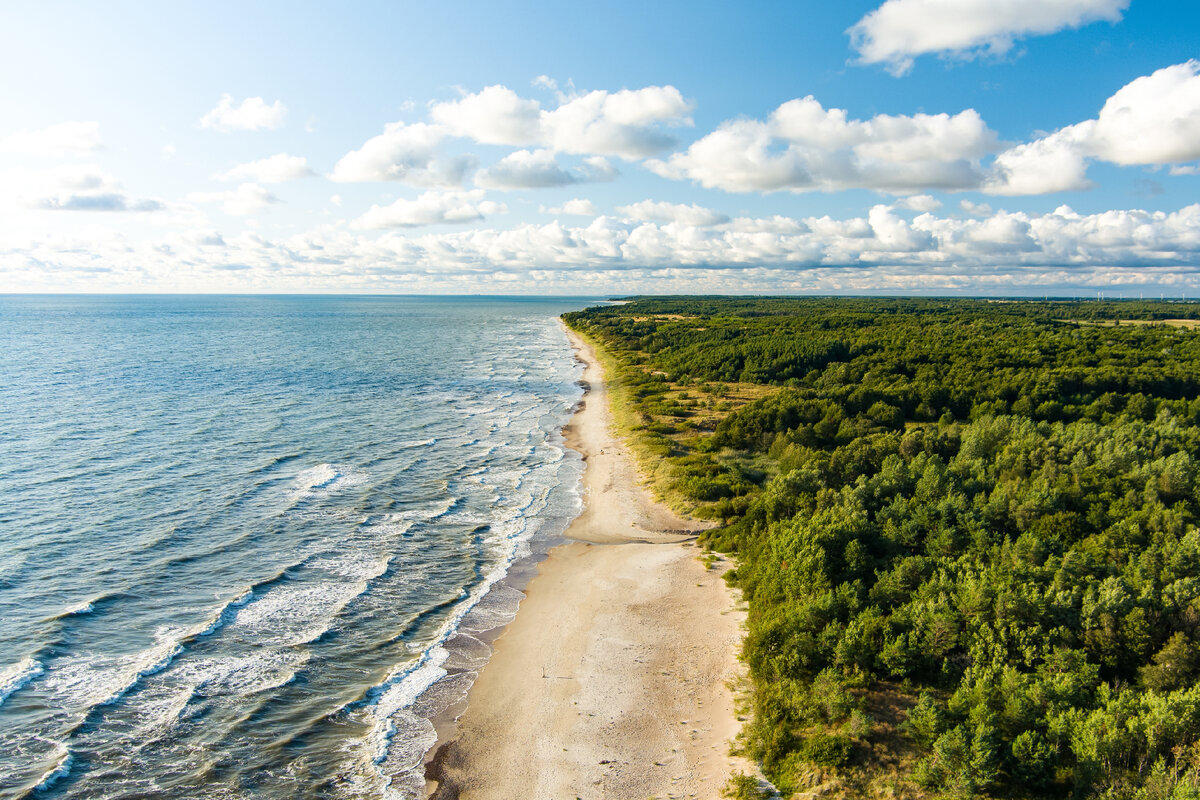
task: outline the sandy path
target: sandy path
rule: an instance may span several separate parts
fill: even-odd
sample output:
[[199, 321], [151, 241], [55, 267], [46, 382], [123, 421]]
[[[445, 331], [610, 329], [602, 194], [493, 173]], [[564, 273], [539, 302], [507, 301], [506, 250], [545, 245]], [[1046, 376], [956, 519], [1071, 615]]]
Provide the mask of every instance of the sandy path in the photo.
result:
[[517, 616], [496, 642], [495, 653], [473, 687], [455, 739], [438, 750], [429, 770], [437, 800], [542, 800], [669, 797], [716, 798], [731, 771], [749, 766], [727, 754], [738, 727], [727, 682], [741, 674], [736, 657], [744, 617], [717, 571], [704, 569], [689, 538], [698, 528], [655, 501], [641, 485], [630, 456], [612, 429], [602, 370], [587, 343], [568, 332], [586, 368], [584, 378], [589, 385], [584, 404], [565, 433], [569, 444], [585, 456], [585, 511], [566, 532], [575, 541], [554, 549], [529, 585]]

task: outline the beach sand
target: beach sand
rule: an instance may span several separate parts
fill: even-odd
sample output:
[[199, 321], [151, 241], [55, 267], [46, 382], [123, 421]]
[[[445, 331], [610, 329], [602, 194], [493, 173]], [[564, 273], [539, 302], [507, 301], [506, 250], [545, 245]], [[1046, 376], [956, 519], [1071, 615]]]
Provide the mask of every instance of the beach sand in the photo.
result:
[[432, 796], [438, 800], [560, 800], [572, 798], [715, 798], [733, 770], [751, 771], [749, 764], [728, 754], [738, 727], [729, 682], [739, 680], [743, 670], [737, 658], [744, 618], [718, 569], [706, 570], [691, 539], [704, 526], [677, 516], [644, 489], [631, 455], [613, 431], [602, 369], [586, 341], [567, 331], [585, 367], [587, 393], [564, 436], [585, 457], [585, 510], [565, 534], [573, 541], [553, 549], [528, 586], [516, 618], [495, 642], [495, 652], [472, 688], [453, 740], [438, 747], [427, 768]]

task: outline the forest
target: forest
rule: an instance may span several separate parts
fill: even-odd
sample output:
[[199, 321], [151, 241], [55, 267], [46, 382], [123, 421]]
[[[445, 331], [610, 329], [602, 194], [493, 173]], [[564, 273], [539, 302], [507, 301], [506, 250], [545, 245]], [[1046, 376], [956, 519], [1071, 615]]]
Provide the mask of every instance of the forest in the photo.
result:
[[[1200, 483], [1200, 304], [1182, 302], [1010, 301], [922, 299], [642, 297], [564, 315], [565, 322], [602, 348], [618, 418], [658, 491], [681, 509], [719, 523], [702, 540], [737, 564], [726, 577], [742, 591], [749, 608], [744, 654], [753, 688], [741, 745], [783, 797], [1200, 798]], [[726, 789], [735, 798], [767, 796], [746, 776]]]

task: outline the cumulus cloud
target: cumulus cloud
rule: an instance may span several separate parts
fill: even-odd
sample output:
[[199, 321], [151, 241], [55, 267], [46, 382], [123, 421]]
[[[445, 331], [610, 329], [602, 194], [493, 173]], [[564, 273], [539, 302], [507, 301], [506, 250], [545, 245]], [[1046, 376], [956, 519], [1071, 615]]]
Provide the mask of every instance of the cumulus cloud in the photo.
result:
[[194, 202], [220, 204], [225, 213], [237, 216], [247, 216], [255, 214], [278, 202], [278, 198], [262, 186], [251, 183], [243, 183], [233, 190], [218, 192], [198, 192], [189, 194], [188, 199]]
[[1121, 88], [1106, 101], [1097, 118], [1068, 126], [1034, 141], [1018, 145], [998, 155], [984, 189], [992, 193], [1013, 195], [1036, 194], [1091, 187], [1086, 175], [1088, 161], [1096, 159], [1125, 166], [1137, 165], [1154, 166], [1183, 163], [1200, 159], [1200, 61], [1192, 60], [1138, 78]]
[[577, 178], [557, 163], [553, 153], [545, 149], [533, 151], [525, 150], [515, 151], [488, 168], [477, 173], [475, 181], [480, 187], [508, 189], [555, 187], [579, 182]]
[[136, 200], [123, 193], [117, 192], [63, 193], [39, 200], [39, 207], [46, 210], [81, 211], [131, 211], [138, 212], [163, 210], [164, 206], [161, 201], [150, 199], [142, 199]]
[[351, 224], [354, 228], [364, 230], [426, 226], [440, 224], [462, 224], [481, 220], [488, 216], [505, 213], [508, 209], [502, 204], [485, 199], [485, 192], [481, 190], [463, 192], [447, 192], [429, 191], [412, 200], [400, 199], [387, 206], [375, 205]]
[[260, 97], [245, 98], [240, 104], [235, 104], [232, 96], [224, 93], [215, 107], [205, 114], [200, 121], [200, 126], [226, 132], [237, 131], [254, 131], [280, 128], [284, 123], [287, 111], [283, 103], [278, 100], [269, 105]]
[[731, 221], [728, 216], [694, 204], [688, 205], [646, 200], [634, 204], [618, 207], [617, 212], [631, 219], [671, 223], [694, 227], [707, 227], [721, 224]]
[[505, 86], [494, 85], [456, 100], [433, 104], [430, 116], [452, 135], [471, 139], [484, 144], [547, 148], [557, 152], [613, 156], [630, 160], [647, 157], [672, 147], [677, 142], [661, 126], [689, 125], [691, 106], [674, 86], [656, 86], [614, 92], [596, 91], [562, 98], [555, 109], [544, 109], [538, 101], [521, 97]]
[[544, 213], [559, 215], [592, 216], [596, 216], [600, 213], [595, 205], [590, 200], [581, 198], [575, 198], [565, 202], [562, 206], [549, 208], [541, 207], [540, 210]]
[[280, 153], [266, 158], [238, 165], [213, 177], [223, 181], [246, 180], [261, 183], [279, 183], [306, 177], [314, 174], [307, 164], [307, 158]]
[[1150, 75], [1137, 78], [1122, 88], [1106, 101], [1090, 133], [1092, 152], [1099, 158], [1121, 165], [1144, 164], [1158, 165], [1200, 160], [1200, 60], [1191, 60], [1158, 70]]
[[997, 155], [983, 189], [988, 193], [1002, 195], [1031, 195], [1090, 188], [1092, 184], [1086, 177], [1087, 164], [1085, 158], [1087, 138], [1083, 130], [1077, 126], [1064, 129], [1044, 138], [1016, 146]]
[[883, 63], [893, 74], [902, 75], [911, 69], [915, 57], [931, 53], [966, 59], [982, 54], [1003, 55], [1009, 51], [1017, 38], [1030, 35], [1043, 35], [1101, 20], [1119, 21], [1130, 0], [887, 0], [880, 7], [869, 13], [847, 31], [862, 64]]
[[447, 158], [440, 156], [439, 147], [447, 134], [442, 127], [425, 123], [406, 124], [401, 122], [387, 124], [383, 133], [368, 140], [362, 147], [343, 156], [335, 166], [330, 179], [339, 182], [400, 181], [423, 187], [447, 187], [460, 185], [468, 172], [476, 166], [476, 160], [469, 156]]
[[867, 120], [851, 120], [843, 109], [826, 109], [811, 96], [785, 102], [764, 121], [743, 119], [728, 122], [665, 161], [650, 160], [646, 166], [663, 177], [694, 180], [704, 186], [736, 192], [809, 191], [837, 191], [853, 188], [867, 188], [903, 194], [931, 189], [954, 190], [976, 187], [984, 177], [978, 159], [998, 147], [997, 137], [972, 108], [953, 115], [946, 114], [902, 116], [880, 115]]
[[0, 180], [5, 200], [16, 207], [52, 211], [81, 211], [136, 212], [159, 211], [166, 207], [162, 200], [132, 197], [117, 180], [94, 165], [64, 165], [50, 170], [21, 170], [4, 175]]
[[894, 207], [913, 211], [926, 212], [931, 212], [941, 207], [942, 203], [930, 195], [924, 194], [922, 195], [914, 195], [901, 198], [893, 203]]
[[95, 121], [71, 121], [52, 125], [42, 129], [18, 131], [0, 139], [0, 152], [8, 152], [51, 157], [60, 157], [89, 154], [102, 149], [104, 145], [99, 132], [99, 124]]
[[488, 168], [477, 173], [474, 180], [479, 187], [498, 189], [524, 189], [553, 187], [585, 182], [612, 180], [618, 172], [604, 157], [592, 157], [584, 160], [579, 168], [570, 170], [560, 167], [553, 152], [544, 149], [535, 151], [523, 150], [515, 151]]
[[729, 120], [682, 151], [662, 160], [648, 160], [646, 166], [660, 176], [733, 192], [818, 191], [832, 192], [860, 188], [902, 195], [929, 192], [974, 190], [999, 195], [1033, 195], [1092, 188], [1087, 172], [1090, 161], [1101, 160], [1120, 165], [1173, 166], [1172, 175], [1189, 174], [1188, 162], [1200, 161], [1200, 60], [1191, 60], [1136, 79], [1109, 97], [1097, 117], [1003, 149], [996, 135], [973, 108], [954, 114], [879, 115], [865, 120], [851, 120], [844, 109], [827, 109], [811, 96], [786, 102], [764, 120], [743, 119]]

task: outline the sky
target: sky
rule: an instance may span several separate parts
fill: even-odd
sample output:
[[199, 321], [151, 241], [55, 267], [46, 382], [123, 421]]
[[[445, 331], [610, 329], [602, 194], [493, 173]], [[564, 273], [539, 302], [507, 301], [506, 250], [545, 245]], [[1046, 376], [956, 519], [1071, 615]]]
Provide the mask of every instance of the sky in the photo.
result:
[[0, 42], [0, 292], [274, 292], [570, 295], [656, 293], [862, 293], [959, 295], [1200, 296], [1200, 3], [1188, 0], [795, 0], [788, 2], [346, 2], [46, 2], [9, 5]]

